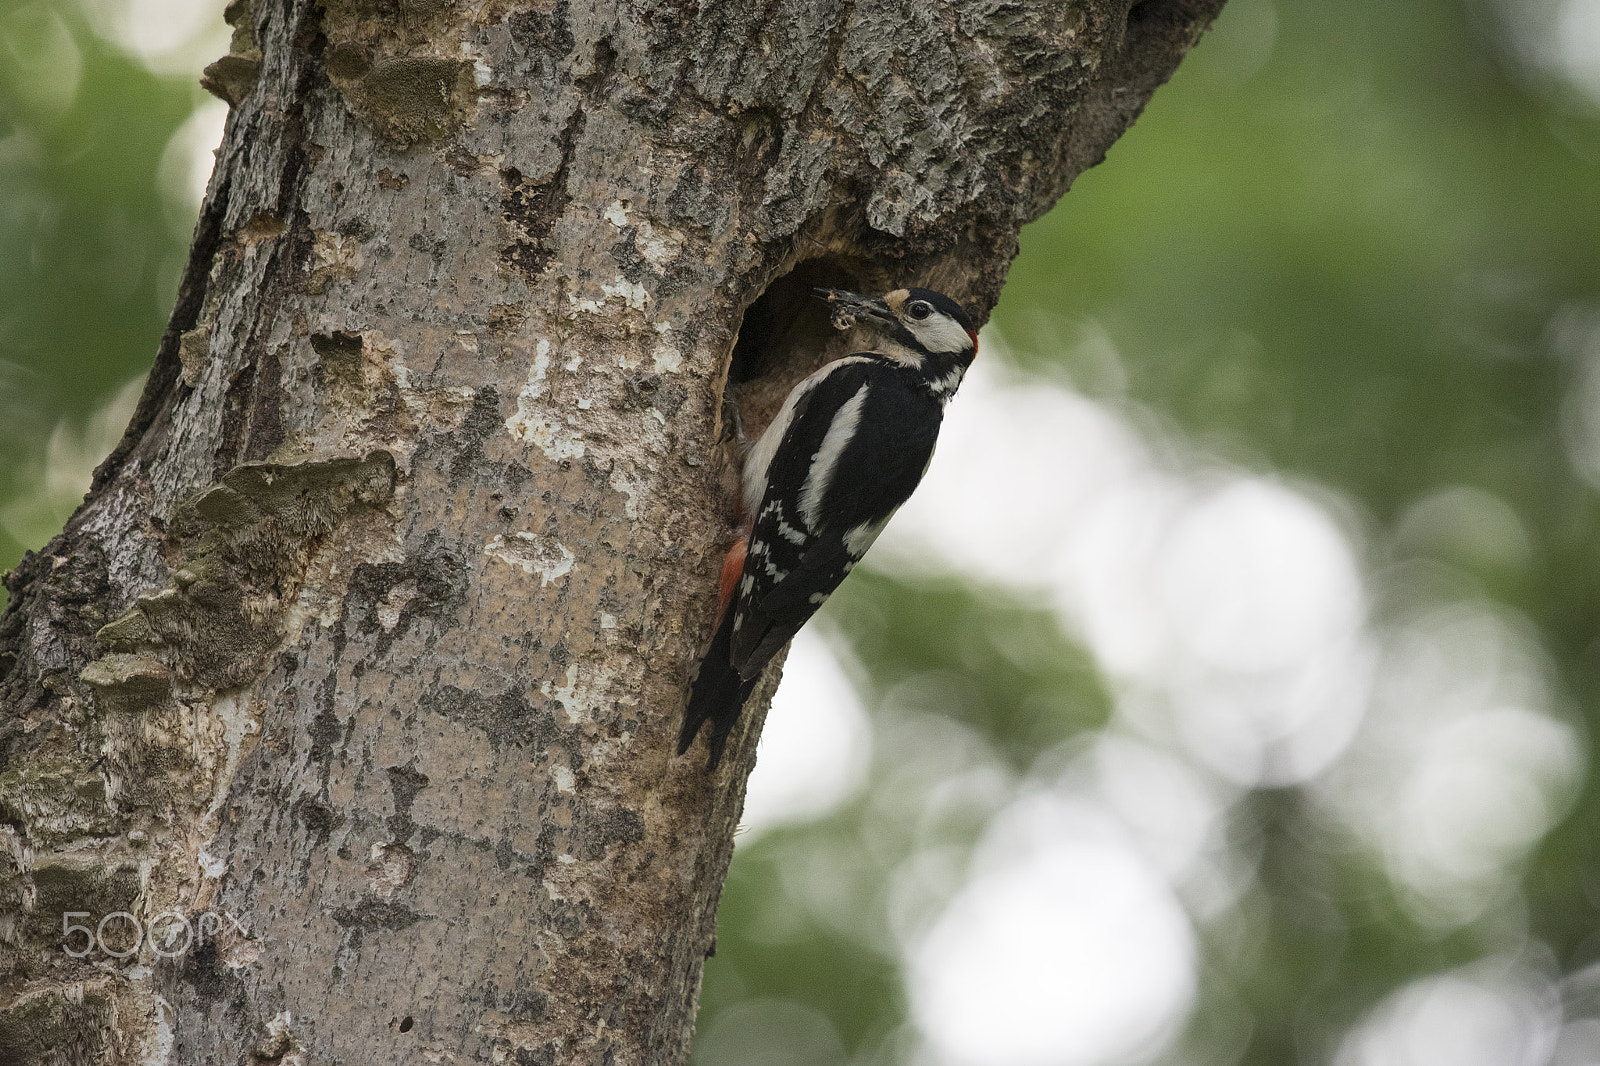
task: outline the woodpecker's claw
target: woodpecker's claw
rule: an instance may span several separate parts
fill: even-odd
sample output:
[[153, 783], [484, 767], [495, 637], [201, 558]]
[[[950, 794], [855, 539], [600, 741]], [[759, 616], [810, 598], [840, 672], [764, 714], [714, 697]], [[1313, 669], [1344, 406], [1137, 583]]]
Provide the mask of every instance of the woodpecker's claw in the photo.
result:
[[741, 416], [737, 400], [729, 393], [725, 393], [723, 400], [723, 428], [720, 442], [731, 441], [742, 444], [745, 440]]

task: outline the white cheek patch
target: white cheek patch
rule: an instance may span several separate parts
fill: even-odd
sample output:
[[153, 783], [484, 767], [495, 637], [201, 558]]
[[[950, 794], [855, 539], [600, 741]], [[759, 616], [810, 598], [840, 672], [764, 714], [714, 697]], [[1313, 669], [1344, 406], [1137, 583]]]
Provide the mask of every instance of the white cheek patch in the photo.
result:
[[905, 323], [922, 346], [930, 352], [945, 353], [961, 351], [971, 347], [972, 341], [965, 329], [952, 319], [942, 314], [936, 313], [921, 321], [911, 320]]

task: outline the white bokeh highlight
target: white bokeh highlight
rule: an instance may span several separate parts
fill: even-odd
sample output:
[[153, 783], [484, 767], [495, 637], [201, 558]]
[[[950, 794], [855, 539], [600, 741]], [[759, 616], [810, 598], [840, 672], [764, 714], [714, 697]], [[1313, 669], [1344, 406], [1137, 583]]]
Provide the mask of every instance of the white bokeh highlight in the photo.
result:
[[206, 64], [227, 52], [231, 33], [222, 16], [225, 4], [212, 0], [80, 0], [80, 4], [91, 25], [100, 37], [137, 60], [153, 73], [178, 77], [196, 77]]
[[1426, 611], [1388, 628], [1362, 744], [1316, 789], [1321, 799], [1379, 853], [1419, 919], [1447, 926], [1468, 922], [1513, 885], [1522, 858], [1567, 809], [1583, 770], [1577, 734], [1571, 726], [1551, 716], [1546, 670], [1535, 639], [1523, 628], [1481, 606], [1455, 605]]
[[891, 567], [952, 569], [1045, 597], [1056, 605], [1065, 625], [1081, 636], [1128, 703], [1155, 711], [1140, 718], [1143, 728], [1183, 739], [1206, 766], [1243, 785], [1299, 783], [1324, 770], [1348, 745], [1364, 711], [1373, 655], [1363, 629], [1368, 608], [1353, 537], [1323, 504], [1285, 483], [1235, 472], [1201, 455], [1153, 438], [1125, 412], [1057, 387], [1006, 379], [992, 358], [975, 366], [946, 419], [939, 453], [922, 487], [885, 534], [880, 558]]
[[756, 765], [748, 782], [742, 821], [744, 832], [755, 835], [786, 822], [808, 821], [823, 817], [858, 792], [866, 779], [872, 751], [871, 725], [854, 687], [834, 651], [812, 626], [801, 631], [792, 643], [784, 670], [784, 679], [774, 697], [758, 744]]
[[943, 1062], [956, 1066], [1085, 1066], [1136, 1061], [1171, 1038], [1186, 1019], [1195, 995], [1195, 944], [1186, 914], [1161, 874], [1128, 840], [1123, 828], [1096, 806], [1060, 796], [1038, 795], [1023, 798], [996, 818], [973, 865], [976, 871], [909, 956], [912, 1014]]
[[1334, 1066], [1548, 1066], [1559, 1034], [1560, 1006], [1555, 983], [1534, 969], [1503, 959], [1489, 959], [1469, 967], [1417, 980], [1392, 994], [1349, 1033], [1334, 1059]]
[[1162, 601], [1176, 638], [1187, 654], [1219, 670], [1244, 674], [1296, 668], [1318, 656], [1327, 647], [1345, 641], [1360, 626], [1364, 613], [1360, 580], [1346, 539], [1323, 512], [1302, 495], [1275, 483], [1241, 478], [1200, 496], [1183, 509], [1171, 526], [1160, 559], [1159, 581]]
[[229, 108], [225, 102], [213, 99], [198, 106], [188, 119], [174, 132], [163, 151], [157, 173], [157, 182], [166, 202], [169, 221], [186, 235], [193, 225], [215, 165], [215, 152], [222, 139]]
[[1560, 67], [1573, 82], [1581, 88], [1596, 102], [1600, 104], [1600, 0], [1564, 0], [1557, 16], [1552, 51]]
[[1220, 845], [1219, 835], [1228, 806], [1236, 796], [1236, 790], [1208, 776], [1171, 751], [1116, 732], [1100, 736], [1084, 756], [1071, 768], [1074, 776], [1081, 773], [1087, 793], [1120, 822], [1129, 840], [1169, 883], [1183, 886]]
[[1497, 45], [1506, 49], [1523, 66], [1565, 83], [1588, 98], [1591, 103], [1600, 106], [1600, 0], [1491, 0], [1499, 22]]

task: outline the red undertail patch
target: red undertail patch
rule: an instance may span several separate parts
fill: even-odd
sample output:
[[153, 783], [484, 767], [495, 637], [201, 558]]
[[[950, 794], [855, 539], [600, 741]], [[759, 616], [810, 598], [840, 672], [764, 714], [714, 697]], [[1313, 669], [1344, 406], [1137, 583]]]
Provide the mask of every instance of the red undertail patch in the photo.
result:
[[748, 547], [748, 535], [743, 533], [729, 552], [724, 563], [721, 576], [717, 622], [719, 626], [731, 602], [735, 590], [742, 574]]

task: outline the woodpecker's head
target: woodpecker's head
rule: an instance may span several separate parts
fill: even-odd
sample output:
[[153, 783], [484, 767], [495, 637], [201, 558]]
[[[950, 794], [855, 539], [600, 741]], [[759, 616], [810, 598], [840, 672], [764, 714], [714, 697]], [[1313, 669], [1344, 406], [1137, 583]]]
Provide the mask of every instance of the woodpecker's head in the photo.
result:
[[963, 371], [972, 363], [979, 341], [970, 318], [958, 303], [942, 293], [923, 288], [898, 289], [878, 299], [845, 291], [819, 288], [814, 293], [832, 307], [836, 325], [843, 326], [851, 322], [876, 332], [881, 340], [876, 350], [892, 359], [914, 365], [941, 379], [956, 373], [947, 390], [953, 391]]

